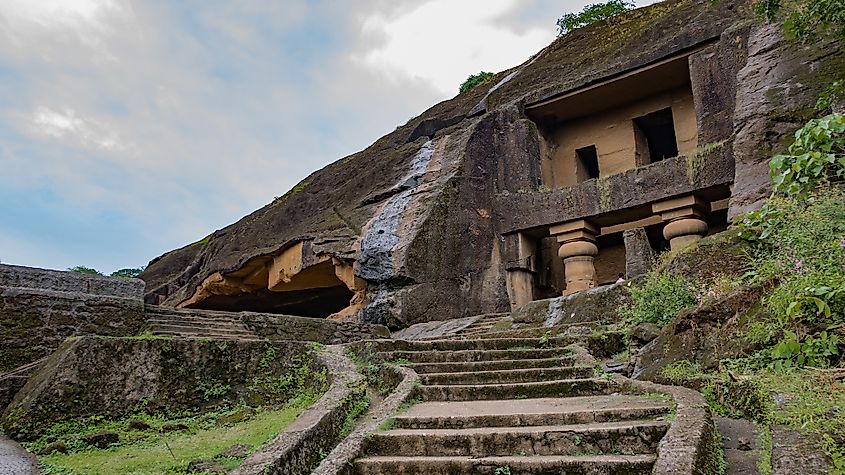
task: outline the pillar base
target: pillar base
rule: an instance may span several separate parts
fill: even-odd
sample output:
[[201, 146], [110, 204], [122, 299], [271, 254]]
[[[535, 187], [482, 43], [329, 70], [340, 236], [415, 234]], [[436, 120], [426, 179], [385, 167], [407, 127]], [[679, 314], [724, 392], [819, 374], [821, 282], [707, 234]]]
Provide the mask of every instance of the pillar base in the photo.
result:
[[665, 238], [670, 241], [670, 247], [673, 251], [679, 249], [686, 247], [700, 240], [708, 232], [708, 226], [706, 222], [700, 219], [694, 218], [682, 218], [670, 222], [664, 227], [663, 232]]

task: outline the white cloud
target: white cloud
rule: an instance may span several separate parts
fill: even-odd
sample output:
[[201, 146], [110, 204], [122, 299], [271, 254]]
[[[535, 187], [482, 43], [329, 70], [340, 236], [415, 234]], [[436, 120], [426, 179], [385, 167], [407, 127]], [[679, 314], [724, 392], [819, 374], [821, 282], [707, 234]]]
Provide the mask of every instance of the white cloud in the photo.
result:
[[131, 11], [127, 4], [119, 0], [0, 0], [0, 33], [13, 45], [18, 48], [24, 48], [40, 37], [50, 35], [54, 36], [58, 35], [71, 42], [76, 41], [89, 48], [97, 50], [105, 54], [107, 50], [107, 36], [118, 31], [117, 22], [126, 17]]
[[445, 94], [454, 95], [458, 86], [469, 75], [482, 70], [496, 72], [518, 65], [555, 38], [554, 28], [536, 26], [520, 30], [504, 28], [500, 18], [519, 7], [519, 0], [486, 0], [482, 6], [479, 2], [443, 0], [432, 0], [416, 8], [391, 17], [376, 11], [364, 21], [364, 34], [383, 38], [383, 44], [356, 57], [369, 66], [397, 80], [403, 77], [419, 78], [432, 84]]
[[[236, 0], [0, 0], [0, 191], [21, 199], [14, 205], [0, 200], [0, 215], [7, 241], [0, 235], [1, 258], [38, 265], [95, 264], [105, 269], [138, 265], [159, 253], [198, 239], [273, 200], [311, 172], [344, 155], [355, 152], [444, 97], [453, 96], [467, 75], [482, 70], [498, 71], [518, 64], [551, 41], [560, 4], [576, 0], [359, 0], [355, 2]], [[40, 222], [53, 223], [55, 216], [83, 214], [86, 220], [65, 222], [79, 233], [34, 230]], [[32, 235], [46, 236], [33, 242]]]
[[128, 148], [121, 140], [107, 125], [91, 119], [85, 119], [78, 117], [75, 111], [71, 109], [66, 109], [59, 111], [41, 106], [32, 115], [30, 126], [33, 133], [87, 148], [95, 148], [107, 151], [120, 151]]

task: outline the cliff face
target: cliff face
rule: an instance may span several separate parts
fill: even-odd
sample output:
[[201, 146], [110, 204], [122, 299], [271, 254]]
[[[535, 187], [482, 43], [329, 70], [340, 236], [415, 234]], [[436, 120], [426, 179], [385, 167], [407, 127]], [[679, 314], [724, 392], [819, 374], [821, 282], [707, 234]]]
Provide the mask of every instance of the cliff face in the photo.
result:
[[[836, 72], [845, 69], [842, 43], [831, 39], [804, 46], [783, 39], [776, 27], [755, 23], [745, 1], [670, 0], [574, 31], [557, 40], [522, 65], [494, 76], [492, 81], [436, 105], [362, 151], [342, 159], [312, 174], [281, 198], [199, 242], [155, 258], [140, 277], [147, 282], [147, 303], [204, 308], [265, 310], [309, 315], [308, 309], [320, 308], [313, 316], [325, 316], [352, 303], [334, 316], [397, 326], [509, 309], [506, 263], [514, 258], [506, 234], [533, 227], [529, 220], [559, 213], [561, 220], [631, 205], [651, 192], [642, 187], [660, 188], [661, 199], [699, 188], [734, 185], [728, 214], [753, 207], [765, 193], [765, 159], [811, 114], [816, 95]], [[699, 147], [707, 152], [669, 162], [609, 177], [605, 183], [548, 191], [542, 186], [543, 134], [525, 108], [681, 54], [688, 54], [690, 81], [695, 102]], [[344, 301], [337, 309], [325, 303], [333, 299]]]

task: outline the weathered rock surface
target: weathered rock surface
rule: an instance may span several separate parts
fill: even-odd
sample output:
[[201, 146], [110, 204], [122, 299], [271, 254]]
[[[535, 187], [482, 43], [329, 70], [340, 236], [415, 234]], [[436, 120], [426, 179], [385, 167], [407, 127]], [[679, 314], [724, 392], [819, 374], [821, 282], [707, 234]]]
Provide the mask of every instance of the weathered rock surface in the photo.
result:
[[[721, 199], [733, 183], [737, 184], [731, 215], [754, 204], [760, 193], [758, 164], [805, 118], [823, 84], [805, 80], [810, 71], [839, 71], [845, 54], [834, 40], [806, 46], [784, 41], [776, 28], [756, 25], [746, 1], [670, 0], [580, 29], [561, 37], [521, 66], [496, 75], [491, 82], [436, 105], [363, 150], [312, 174], [282, 198], [202, 240], [153, 260], [142, 276], [148, 285], [147, 302], [175, 306], [199, 295], [218, 293], [218, 304], [228, 298], [278, 299], [283, 297], [258, 287], [248, 278], [297, 242], [307, 241], [312, 252], [353, 264], [354, 274], [366, 283], [366, 291], [356, 294], [356, 315], [345, 316], [388, 325], [394, 330], [411, 324], [508, 310], [503, 233], [537, 231], [542, 226], [590, 216], [599, 218], [622, 208], [635, 220], [652, 215], [649, 203], [695, 191]], [[541, 189], [541, 141], [537, 125], [524, 114], [524, 107], [693, 49], [689, 61], [697, 118], [699, 149], [692, 155], [669, 159], [571, 187], [549, 190]]]
[[637, 379], [661, 380], [661, 370], [671, 364], [683, 360], [700, 365], [703, 370], [717, 369], [720, 359], [747, 356], [760, 348], [746, 339], [749, 324], [760, 318], [764, 311], [760, 302], [764, 290], [759, 287], [743, 287], [722, 297], [704, 303], [693, 309], [683, 311], [664, 328], [656, 338], [641, 348], [636, 356], [636, 364], [632, 376]]
[[187, 467], [187, 472], [190, 473], [215, 474], [223, 474], [227, 473], [225, 467], [219, 462], [212, 459], [195, 459], [190, 462]]
[[815, 115], [814, 105], [819, 91], [839, 77], [845, 68], [845, 55], [841, 41], [833, 38], [822, 38], [818, 43], [804, 44], [784, 38], [778, 25], [771, 24], [751, 26], [747, 41], [747, 61], [737, 75], [736, 106], [734, 112], [735, 139], [733, 146], [737, 170], [734, 190], [729, 211], [729, 218], [755, 208], [771, 191], [768, 160], [773, 154], [784, 150], [793, 139], [793, 132]]
[[541, 323], [547, 327], [577, 323], [591, 322], [614, 323], [620, 319], [620, 309], [631, 302], [626, 283], [621, 283], [596, 288], [564, 297], [534, 301], [515, 310], [512, 314], [513, 321], [517, 323]]
[[809, 435], [781, 426], [774, 426], [772, 430], [772, 475], [806, 475], [831, 473], [832, 468], [826, 457], [820, 448], [821, 442], [818, 436]]
[[249, 384], [257, 377], [270, 378], [283, 376], [293, 367], [300, 364], [313, 364], [315, 372], [320, 367], [308, 357], [308, 343], [290, 342], [232, 342], [167, 339], [132, 339], [81, 337], [65, 342], [31, 378], [2, 415], [4, 432], [22, 440], [37, 436], [56, 422], [99, 416], [118, 418], [130, 415], [141, 404], [150, 414], [169, 414], [211, 407], [222, 402], [272, 403], [283, 395], [265, 394], [260, 386]]

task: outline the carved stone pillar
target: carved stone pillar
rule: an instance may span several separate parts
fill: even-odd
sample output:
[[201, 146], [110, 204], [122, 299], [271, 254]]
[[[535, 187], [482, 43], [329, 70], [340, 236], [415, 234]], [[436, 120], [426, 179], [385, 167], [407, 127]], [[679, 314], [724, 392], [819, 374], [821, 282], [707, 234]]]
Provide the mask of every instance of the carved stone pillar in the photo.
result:
[[708, 233], [708, 225], [703, 219], [709, 209], [708, 203], [693, 195], [683, 197], [669, 200], [652, 205], [653, 212], [660, 215], [661, 219], [666, 223], [663, 230], [664, 237], [670, 241], [670, 246], [672, 250], [680, 249], [698, 241]]
[[558, 253], [564, 262], [566, 279], [566, 287], [562, 295], [568, 295], [597, 286], [594, 258], [598, 253], [598, 249], [595, 243], [595, 237], [599, 234], [599, 229], [585, 220], [579, 220], [560, 225], [554, 226], [550, 229], [550, 233], [555, 236], [560, 246]]
[[507, 278], [507, 290], [512, 311], [532, 301], [534, 297], [535, 245], [534, 241], [521, 233], [504, 236]]

